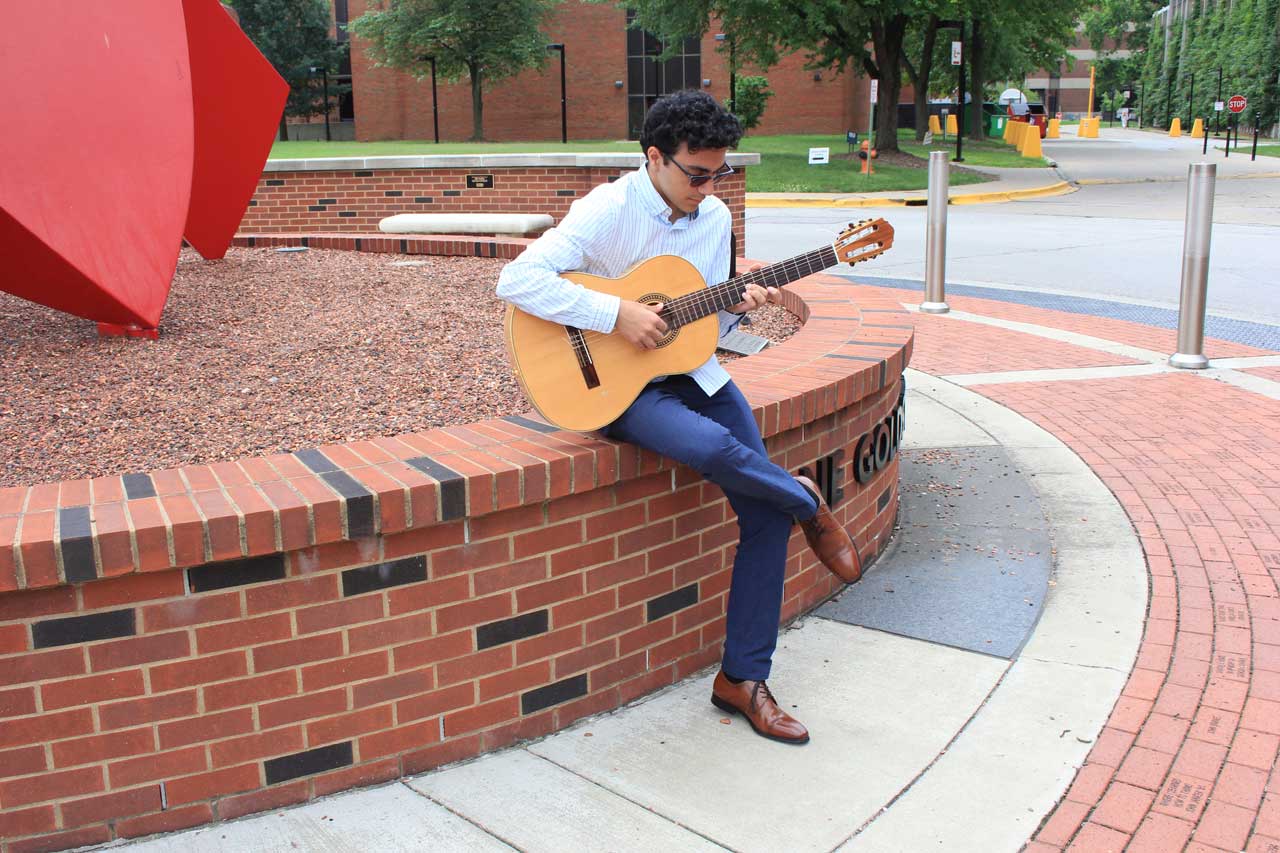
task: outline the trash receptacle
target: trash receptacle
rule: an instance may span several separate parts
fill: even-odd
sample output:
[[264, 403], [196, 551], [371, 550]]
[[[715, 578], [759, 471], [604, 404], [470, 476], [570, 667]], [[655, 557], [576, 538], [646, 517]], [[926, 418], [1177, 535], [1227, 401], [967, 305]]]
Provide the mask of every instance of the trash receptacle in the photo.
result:
[[987, 136], [1003, 136], [1004, 131], [1008, 116], [1004, 115], [989, 115], [988, 120]]

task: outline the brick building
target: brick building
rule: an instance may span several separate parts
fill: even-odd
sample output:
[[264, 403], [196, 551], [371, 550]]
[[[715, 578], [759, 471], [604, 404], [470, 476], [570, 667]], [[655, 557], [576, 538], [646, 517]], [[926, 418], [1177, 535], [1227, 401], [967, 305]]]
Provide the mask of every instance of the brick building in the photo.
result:
[[[727, 102], [729, 91], [729, 63], [715, 32], [687, 41], [678, 57], [659, 63], [662, 43], [640, 31], [627, 29], [627, 12], [613, 6], [568, 0], [555, 11], [545, 30], [548, 43], [564, 44], [567, 132], [570, 139], [635, 139], [645, 108], [660, 95], [686, 88], [700, 88]], [[756, 132], [761, 134], [806, 132], [839, 134], [866, 126], [867, 79], [825, 71], [805, 71], [803, 55], [792, 55], [766, 73], [774, 95]], [[431, 81], [429, 75], [421, 81], [402, 71], [374, 67], [358, 38], [353, 38], [351, 53], [352, 113], [357, 140], [430, 139], [434, 137]], [[559, 53], [549, 50], [546, 66], [484, 88], [484, 131], [487, 139], [498, 141], [559, 139], [561, 132]], [[437, 81], [439, 134], [442, 141], [465, 141], [472, 133], [470, 82], [465, 78], [454, 84]], [[335, 0], [334, 9], [340, 39], [344, 24], [367, 11], [368, 0]]]
[[[1049, 113], [1061, 112], [1069, 118], [1085, 114], [1088, 104], [1091, 65], [1098, 59], [1126, 59], [1133, 53], [1124, 46], [1117, 47], [1113, 40], [1107, 39], [1101, 51], [1095, 50], [1084, 33], [1082, 25], [1077, 27], [1076, 41], [1067, 51], [1072, 59], [1070, 68], [1065, 60], [1053, 69], [1041, 70], [1026, 78], [1023, 91], [1032, 99], [1044, 103]], [[1095, 94], [1094, 112], [1098, 111], [1102, 93], [1098, 90]]]

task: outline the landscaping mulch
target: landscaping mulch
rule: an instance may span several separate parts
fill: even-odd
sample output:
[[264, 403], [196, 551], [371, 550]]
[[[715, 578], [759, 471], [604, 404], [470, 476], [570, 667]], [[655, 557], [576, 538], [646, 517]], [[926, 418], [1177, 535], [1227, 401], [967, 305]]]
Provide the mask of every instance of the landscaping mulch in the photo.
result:
[[[468, 257], [417, 257], [320, 250], [231, 249], [223, 260], [209, 261], [184, 248], [160, 326], [160, 339], [99, 338], [95, 324], [0, 292], [0, 487], [154, 470], [290, 451], [314, 446], [431, 429], [530, 410], [509, 367], [502, 338], [503, 304], [493, 293], [503, 261]], [[781, 342], [798, 328], [798, 320], [779, 306], [769, 306], [754, 313], [750, 332]]]

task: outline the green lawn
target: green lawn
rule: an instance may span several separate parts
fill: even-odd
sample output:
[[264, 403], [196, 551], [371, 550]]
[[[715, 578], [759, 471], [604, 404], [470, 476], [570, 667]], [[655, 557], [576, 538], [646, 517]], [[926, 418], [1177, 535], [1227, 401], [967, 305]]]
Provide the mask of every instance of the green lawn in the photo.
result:
[[[1048, 166], [1044, 158], [1033, 159], [1024, 157], [1017, 152], [1016, 148], [1000, 140], [990, 139], [980, 142], [965, 138], [962, 145], [962, 154], [966, 165], [1014, 168], [1043, 168]], [[915, 142], [914, 130], [903, 130], [899, 132], [900, 146], [904, 152], [927, 159], [929, 151], [946, 151], [954, 156], [956, 141], [954, 135], [948, 135], [944, 141], [938, 134], [934, 136], [932, 145], [927, 148], [923, 145]], [[953, 174], [952, 183], [957, 183]]]
[[[828, 165], [808, 165], [808, 148], [829, 147], [833, 156], [848, 151], [843, 135], [782, 135], [777, 136], [750, 136], [742, 140], [738, 151], [761, 154], [761, 163], [748, 169], [748, 192], [857, 192], [920, 189], [927, 187], [927, 170], [923, 161], [920, 168], [876, 164], [876, 173], [869, 177], [857, 173], [861, 161], [834, 160]], [[596, 140], [561, 143], [549, 141], [489, 143], [434, 143], [426, 141], [344, 142], [275, 142], [270, 155], [271, 159], [290, 159], [332, 157], [360, 157], [398, 155], [571, 152], [639, 152], [636, 141]], [[981, 182], [983, 178], [972, 173], [956, 172], [950, 177], [953, 185]]]

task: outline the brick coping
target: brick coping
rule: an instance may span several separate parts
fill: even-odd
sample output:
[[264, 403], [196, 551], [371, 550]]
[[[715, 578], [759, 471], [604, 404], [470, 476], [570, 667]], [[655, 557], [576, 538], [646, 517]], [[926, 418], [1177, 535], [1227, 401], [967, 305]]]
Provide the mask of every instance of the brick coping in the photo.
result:
[[[464, 516], [472, 518], [555, 497], [547, 492], [548, 468], [569, 465], [573, 493], [619, 479], [622, 445], [607, 439], [556, 429], [529, 413], [409, 434], [205, 465], [0, 489], [0, 594], [265, 555], [425, 527]], [[892, 384], [910, 361], [914, 329], [910, 315], [891, 298], [851, 299], [848, 280], [818, 273], [786, 288], [783, 302], [805, 325], [785, 343], [727, 365], [748, 398], [765, 438], [831, 414]], [[237, 246], [303, 246], [373, 252], [515, 257], [529, 241], [517, 238], [381, 237], [347, 234], [275, 234], [237, 236]], [[524, 452], [508, 452], [514, 441]]]
[[[637, 151], [632, 153], [527, 153], [460, 155], [389, 155], [385, 156], [283, 159], [267, 160], [263, 172], [420, 169], [441, 168], [524, 168], [528, 167], [595, 168], [639, 167], [644, 161], [642, 153]], [[726, 162], [735, 168], [760, 164], [761, 155], [757, 153], [734, 152], [727, 155]]]

